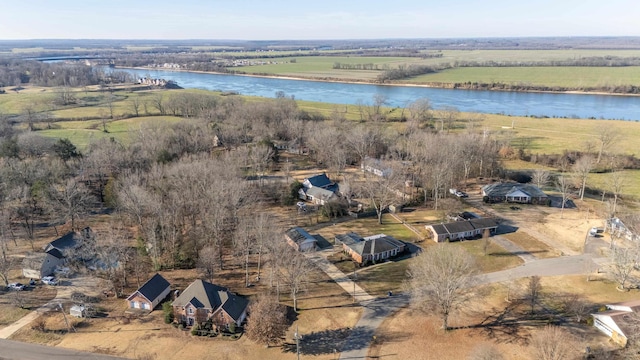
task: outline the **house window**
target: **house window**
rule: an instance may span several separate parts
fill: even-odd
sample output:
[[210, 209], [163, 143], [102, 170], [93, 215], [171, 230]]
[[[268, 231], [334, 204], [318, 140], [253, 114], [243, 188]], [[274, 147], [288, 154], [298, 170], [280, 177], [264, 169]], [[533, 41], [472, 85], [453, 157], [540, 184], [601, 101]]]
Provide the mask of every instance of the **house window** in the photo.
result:
[[190, 316], [191, 315], [194, 313], [193, 308], [189, 307], [188, 309], [187, 307], [187, 312]]

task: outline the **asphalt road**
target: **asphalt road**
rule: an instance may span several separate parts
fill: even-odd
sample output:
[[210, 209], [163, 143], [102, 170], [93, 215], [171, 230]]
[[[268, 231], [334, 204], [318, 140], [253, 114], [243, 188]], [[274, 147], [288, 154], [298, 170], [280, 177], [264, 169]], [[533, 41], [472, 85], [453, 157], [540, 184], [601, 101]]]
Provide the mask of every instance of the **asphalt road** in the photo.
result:
[[65, 359], [110, 360], [125, 359], [123, 358], [100, 354], [91, 353], [46, 346], [25, 343], [9, 340], [0, 340], [0, 360], [40, 360], [45, 359], [50, 360]]

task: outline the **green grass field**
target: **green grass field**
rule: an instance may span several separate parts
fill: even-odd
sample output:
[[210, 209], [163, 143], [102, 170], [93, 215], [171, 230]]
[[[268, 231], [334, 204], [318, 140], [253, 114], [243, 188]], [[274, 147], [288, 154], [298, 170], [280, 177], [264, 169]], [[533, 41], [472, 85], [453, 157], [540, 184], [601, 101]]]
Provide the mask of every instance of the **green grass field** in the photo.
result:
[[459, 83], [468, 82], [489, 83], [500, 82], [498, 83], [567, 87], [577, 88], [590, 87], [601, 87], [634, 84], [640, 83], [640, 67], [465, 67], [444, 70], [438, 73], [424, 75], [412, 78], [404, 81], [410, 83], [427, 83], [431, 82], [448, 83]]
[[61, 128], [42, 130], [36, 132], [40, 135], [56, 139], [67, 138], [82, 151], [93, 141], [106, 138], [113, 138], [121, 142], [126, 144], [130, 142], [135, 134], [135, 130], [143, 126], [151, 124], [165, 124], [183, 121], [183, 118], [168, 116], [152, 116], [150, 117], [140, 117], [114, 121], [107, 123], [107, 132], [102, 132], [102, 122], [99, 120], [59, 122], [55, 124]]

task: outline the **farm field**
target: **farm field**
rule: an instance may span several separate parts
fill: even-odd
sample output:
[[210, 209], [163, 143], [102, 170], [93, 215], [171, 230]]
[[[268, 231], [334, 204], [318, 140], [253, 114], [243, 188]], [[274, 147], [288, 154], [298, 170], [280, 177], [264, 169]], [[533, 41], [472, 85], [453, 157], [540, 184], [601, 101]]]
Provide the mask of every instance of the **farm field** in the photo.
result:
[[466, 82], [515, 84], [560, 87], [582, 88], [589, 87], [612, 87], [620, 85], [636, 84], [640, 82], [640, 67], [633, 66], [625, 67], [571, 67], [567, 66], [557, 67], [464, 67], [448, 69], [432, 74], [427, 74], [404, 80], [402, 82], [419, 84], [424, 83], [462, 83]]

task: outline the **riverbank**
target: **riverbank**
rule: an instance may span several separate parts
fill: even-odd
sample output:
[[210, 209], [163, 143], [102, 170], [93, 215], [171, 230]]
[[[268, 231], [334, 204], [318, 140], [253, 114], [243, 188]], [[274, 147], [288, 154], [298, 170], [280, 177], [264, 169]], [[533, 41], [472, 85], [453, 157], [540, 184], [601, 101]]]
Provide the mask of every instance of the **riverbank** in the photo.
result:
[[180, 72], [200, 74], [228, 75], [271, 79], [279, 79], [297, 81], [308, 81], [347, 84], [362, 84], [380, 86], [426, 88], [478, 91], [487, 91], [509, 93], [513, 92], [520, 93], [538, 93], [584, 95], [619, 96], [638, 97], [640, 94], [636, 93], [621, 93], [601, 91], [587, 91], [575, 89], [568, 89], [560, 91], [548, 90], [522, 89], [504, 89], [493, 87], [480, 88], [474, 87], [466, 87], [460, 83], [410, 83], [398, 81], [383, 83], [375, 81], [324, 77], [279, 75], [273, 74], [246, 73], [236, 72], [221, 72], [177, 69], [169, 68], [171, 69], [148, 67], [125, 67], [117, 66], [114, 68], [156, 71]]

